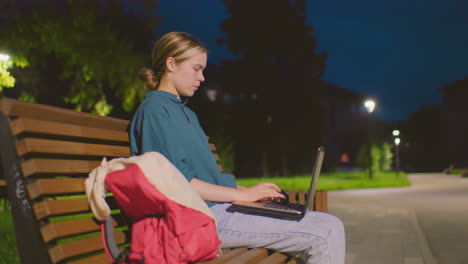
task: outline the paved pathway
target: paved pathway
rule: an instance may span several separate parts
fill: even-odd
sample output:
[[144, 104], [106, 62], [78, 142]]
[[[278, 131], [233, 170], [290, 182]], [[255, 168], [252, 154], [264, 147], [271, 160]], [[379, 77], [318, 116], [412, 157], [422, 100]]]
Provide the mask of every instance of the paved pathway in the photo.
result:
[[400, 263], [409, 264], [468, 264], [468, 178], [441, 174], [410, 174], [409, 178], [412, 183], [412, 187], [359, 190], [333, 191], [329, 193], [329, 208], [331, 213], [340, 217], [345, 225], [347, 237], [347, 251], [346, 264], [355, 264], [379, 263], [388, 264]]

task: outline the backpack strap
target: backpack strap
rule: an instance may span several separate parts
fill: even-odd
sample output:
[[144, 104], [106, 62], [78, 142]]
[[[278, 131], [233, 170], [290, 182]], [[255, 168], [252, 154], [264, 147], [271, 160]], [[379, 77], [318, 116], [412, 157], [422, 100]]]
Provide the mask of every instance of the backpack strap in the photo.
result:
[[126, 262], [121, 262], [121, 254], [122, 255], [119, 249], [115, 240], [114, 229], [113, 225], [112, 218], [111, 216], [108, 216], [104, 222], [103, 220], [100, 224], [101, 230], [101, 237], [103, 246], [107, 256], [112, 262], [113, 263], [124, 263]]
[[129, 256], [135, 254], [137, 259], [139, 259], [139, 264], [144, 264], [144, 255], [134, 252], [127, 248], [121, 252], [118, 247], [116, 241], [115, 242], [114, 228], [111, 216], [108, 216], [105, 221], [100, 222], [101, 232], [101, 237], [103, 246], [106, 254], [113, 264], [124, 264], [129, 263]]

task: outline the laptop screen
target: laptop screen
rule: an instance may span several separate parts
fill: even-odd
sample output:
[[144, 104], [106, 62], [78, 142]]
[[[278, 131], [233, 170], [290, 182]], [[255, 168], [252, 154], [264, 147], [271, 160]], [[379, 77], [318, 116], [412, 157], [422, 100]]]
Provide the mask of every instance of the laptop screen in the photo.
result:
[[311, 184], [308, 191], [307, 197], [308, 197], [307, 201], [305, 205], [306, 209], [307, 210], [313, 202], [316, 190], [316, 186], [321, 170], [325, 150], [323, 147], [319, 147], [317, 151], [315, 162], [312, 174]]

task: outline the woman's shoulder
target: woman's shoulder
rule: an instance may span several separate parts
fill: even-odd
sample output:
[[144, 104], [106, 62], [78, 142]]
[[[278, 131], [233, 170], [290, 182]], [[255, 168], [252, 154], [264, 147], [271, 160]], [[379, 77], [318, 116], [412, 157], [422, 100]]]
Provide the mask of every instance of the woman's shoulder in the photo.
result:
[[140, 115], [144, 115], [148, 114], [155, 115], [159, 115], [161, 114], [168, 115], [168, 113], [167, 106], [165, 105], [163, 100], [159, 100], [158, 97], [154, 96], [149, 98], [145, 98], [138, 108], [136, 113]]

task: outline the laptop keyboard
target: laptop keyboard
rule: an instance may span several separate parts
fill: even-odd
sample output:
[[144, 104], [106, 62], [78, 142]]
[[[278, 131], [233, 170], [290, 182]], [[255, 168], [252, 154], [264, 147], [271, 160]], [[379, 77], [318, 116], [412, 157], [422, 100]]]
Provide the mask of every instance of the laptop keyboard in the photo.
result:
[[271, 201], [264, 205], [265, 208], [280, 209], [290, 211], [302, 211], [303, 209], [303, 205], [295, 203], [291, 203], [283, 204], [277, 202]]

